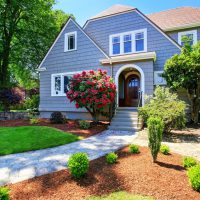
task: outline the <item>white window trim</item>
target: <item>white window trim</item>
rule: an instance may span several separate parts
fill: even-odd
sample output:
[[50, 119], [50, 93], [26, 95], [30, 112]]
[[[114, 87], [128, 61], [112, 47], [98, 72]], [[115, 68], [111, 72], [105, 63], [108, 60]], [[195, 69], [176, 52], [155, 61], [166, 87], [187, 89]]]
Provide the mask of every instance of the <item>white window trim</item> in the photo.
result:
[[[61, 96], [59, 97], [64, 96], [66, 96], [66, 93], [64, 93], [64, 81], [63, 77], [66, 75], [72, 75], [72, 76], [77, 73], [81, 73], [81, 71], [76, 71], [74, 72], [69, 72], [61, 73], [51, 74], [51, 96], [55, 96], [56, 97]], [[54, 77], [57, 76], [61, 76], [61, 92], [60, 94], [56, 94], [54, 88], [55, 84], [55, 80]]]
[[[64, 40], [64, 52], [68, 52], [77, 50], [77, 31], [73, 31], [75, 32], [71, 32], [65, 33]], [[71, 35], [75, 35], [75, 48], [73, 49], [68, 49], [68, 37]]]
[[154, 74], [154, 85], [166, 85], [166, 82], [164, 78], [162, 79], [164, 79], [163, 83], [160, 83], [158, 80], [158, 74], [162, 74], [165, 72], [163, 71], [155, 71]]
[[189, 34], [193, 34], [193, 44], [196, 44], [197, 42], [197, 30], [192, 30], [188, 31], [178, 32], [178, 42], [181, 46], [181, 43], [182, 41], [181, 42], [182, 36]]
[[[124, 55], [128, 54], [135, 53], [147, 52], [147, 30], [146, 28], [144, 29], [136, 30], [134, 31], [126, 32], [115, 34], [109, 35], [109, 55], [112, 56]], [[144, 50], [142, 51], [136, 51], [135, 48], [135, 34], [143, 32], [144, 34]], [[123, 36], [126, 35], [131, 35], [132, 39], [132, 52], [124, 53], [124, 43]], [[116, 36], [120, 37], [120, 54], [113, 54], [113, 50], [112, 39], [114, 37], [118, 37]]]

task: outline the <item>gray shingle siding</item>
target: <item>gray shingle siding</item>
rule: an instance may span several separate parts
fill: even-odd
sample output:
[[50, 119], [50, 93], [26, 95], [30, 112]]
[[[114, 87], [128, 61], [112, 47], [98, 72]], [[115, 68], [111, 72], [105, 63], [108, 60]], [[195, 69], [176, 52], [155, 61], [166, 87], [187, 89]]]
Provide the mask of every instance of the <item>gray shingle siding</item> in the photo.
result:
[[[76, 109], [73, 103], [70, 103], [68, 99], [64, 96], [65, 97], [55, 96], [51, 96], [51, 74], [80, 71], [87, 70], [92, 70], [90, 69], [96, 70], [100, 68], [107, 69], [110, 75], [110, 67], [100, 67], [99, 59], [105, 58], [105, 56], [88, 38], [71, 20], [65, 29], [44, 61], [41, 67], [46, 67], [47, 70], [40, 72], [40, 111], [76, 111], [85, 112], [85, 109]], [[77, 50], [69, 52], [64, 52], [64, 34], [68, 32], [72, 32], [77, 30]], [[49, 115], [49, 113], [41, 112], [41, 116]]]
[[93, 21], [92, 21], [85, 27], [85, 31], [86, 31], [88, 35], [90, 35], [103, 50], [108, 54], [109, 54], [109, 35], [114, 34], [131, 31], [147, 28], [147, 49], [150, 53], [150, 51], [155, 51], [157, 55], [157, 59], [155, 63], [154, 64], [154, 69], [157, 70], [163, 70], [163, 68], [165, 61], [173, 55], [177, 53], [180, 53], [180, 50], [171, 42], [149, 23], [137, 13], [134, 10], [133, 12], [127, 13], [106, 18]]

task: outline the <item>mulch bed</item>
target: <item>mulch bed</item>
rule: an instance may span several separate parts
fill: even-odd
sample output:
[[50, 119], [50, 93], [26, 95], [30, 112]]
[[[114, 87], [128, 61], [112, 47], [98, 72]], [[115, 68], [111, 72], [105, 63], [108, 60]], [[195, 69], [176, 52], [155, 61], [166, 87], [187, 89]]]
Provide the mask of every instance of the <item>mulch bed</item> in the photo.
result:
[[46, 119], [40, 119], [40, 122], [36, 125], [31, 125], [28, 120], [12, 120], [0, 121], [0, 127], [7, 127], [26, 126], [44, 126], [53, 127], [62, 130], [66, 132], [69, 132], [85, 138], [96, 134], [101, 132], [107, 129], [108, 123], [109, 122], [102, 122], [98, 124], [95, 124], [91, 123], [91, 128], [90, 128], [86, 130], [80, 128], [77, 120], [69, 120], [64, 124], [52, 124]]
[[11, 190], [11, 200], [82, 200], [91, 195], [104, 195], [116, 191], [126, 191], [131, 193], [152, 196], [158, 200], [200, 200], [200, 193], [193, 191], [188, 182], [186, 171], [182, 166], [182, 156], [175, 154], [173, 154], [166, 156], [159, 154], [158, 161], [155, 165], [152, 162], [149, 150], [144, 147], [140, 147], [141, 153], [136, 155], [130, 154], [127, 148], [119, 151], [119, 163], [112, 165], [106, 164], [104, 157], [98, 159], [91, 162], [89, 172], [82, 180], [78, 181], [72, 179], [67, 169], [58, 172], [36, 178], [9, 186]]

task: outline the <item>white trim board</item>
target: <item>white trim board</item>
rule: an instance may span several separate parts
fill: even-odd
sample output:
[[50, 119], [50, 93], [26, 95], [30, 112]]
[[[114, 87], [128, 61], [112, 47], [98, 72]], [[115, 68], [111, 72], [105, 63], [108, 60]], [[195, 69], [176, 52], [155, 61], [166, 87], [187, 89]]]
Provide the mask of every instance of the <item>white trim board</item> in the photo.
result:
[[109, 58], [109, 56], [95, 43], [85, 32], [74, 20], [70, 17], [65, 25], [57, 37], [52, 45], [49, 49], [47, 53], [40, 64], [38, 68], [39, 69], [40, 69], [47, 57], [54, 46], [62, 34], [66, 28], [70, 21], [72, 21], [83, 34], [97, 47], [105, 56], [105, 57]]
[[103, 18], [107, 18], [112, 17], [118, 15], [124, 14], [132, 12], [137, 12], [138, 16], [139, 15], [150, 24], [158, 31], [166, 38], [172, 43], [179, 49], [181, 50], [181, 48], [178, 43], [177, 43], [160, 28], [150, 20], [147, 16], [143, 14], [137, 9], [135, 9], [125, 12], [123, 12], [107, 16], [99, 18], [93, 19], [88, 20], [84, 26], [83, 27], [84, 30], [88, 24], [93, 21], [100, 20]]
[[[75, 32], [69, 32], [65, 33], [64, 40], [64, 52], [74, 51], [77, 50], [77, 31], [73, 31]], [[75, 39], [74, 37], [75, 44], [74, 45], [74, 49], [69, 49], [69, 45], [68, 47], [69, 43], [69, 36], [71, 36], [74, 35]]]

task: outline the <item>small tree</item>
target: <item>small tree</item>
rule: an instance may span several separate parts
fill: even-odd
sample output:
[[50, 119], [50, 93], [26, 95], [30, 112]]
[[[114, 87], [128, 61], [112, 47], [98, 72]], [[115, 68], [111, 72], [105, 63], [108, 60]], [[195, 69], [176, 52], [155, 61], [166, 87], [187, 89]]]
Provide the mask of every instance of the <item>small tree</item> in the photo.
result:
[[16, 105], [20, 103], [22, 99], [22, 95], [21, 97], [20, 94], [19, 94], [13, 89], [1, 89], [0, 92], [0, 103], [3, 105], [4, 111], [9, 111], [10, 107], [11, 106], [12, 106]]
[[75, 74], [69, 82], [69, 91], [67, 92], [67, 96], [70, 100], [70, 102], [75, 102], [76, 109], [77, 108], [86, 108], [89, 113], [90, 113], [92, 117], [95, 122], [98, 122], [100, 114], [105, 115], [104, 109], [109, 106], [113, 104], [115, 100], [116, 91], [116, 87], [111, 77], [107, 75], [107, 72], [105, 71], [100, 70], [96, 71], [91, 70], [86, 72], [84, 71], [81, 73]]
[[151, 151], [152, 156], [153, 160], [153, 162], [156, 162], [157, 156], [160, 149], [162, 138], [163, 131], [164, 127], [163, 121], [159, 118], [154, 117], [150, 117], [148, 120], [148, 137], [149, 143], [148, 145]]
[[193, 122], [198, 123], [199, 119], [200, 101], [200, 43], [196, 44], [191, 47], [188, 43], [189, 42], [185, 42], [185, 46], [183, 47], [181, 52], [180, 55], [175, 55], [166, 61], [164, 69], [164, 76], [167, 82], [168, 86], [169, 86], [174, 89], [182, 88], [186, 88], [188, 96], [191, 102], [192, 117], [191, 115], [191, 117]]

